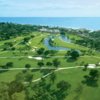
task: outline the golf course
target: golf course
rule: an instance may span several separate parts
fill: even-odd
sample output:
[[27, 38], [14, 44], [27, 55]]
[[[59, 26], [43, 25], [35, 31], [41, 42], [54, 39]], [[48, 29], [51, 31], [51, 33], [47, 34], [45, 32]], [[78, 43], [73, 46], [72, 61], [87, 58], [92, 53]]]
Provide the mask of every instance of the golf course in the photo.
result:
[[[41, 31], [42, 28], [43, 30], [43, 26], [40, 27], [38, 26], [19, 25], [25, 29], [19, 33], [15, 31], [19, 29], [17, 29], [17, 24], [11, 25], [11, 23], [1, 23], [0, 25], [0, 29], [4, 28], [4, 30], [0, 31], [0, 96], [1, 100], [100, 100], [100, 94], [99, 96], [100, 90], [100, 51], [99, 46], [97, 49], [96, 42], [93, 45], [95, 38], [94, 36], [92, 40], [91, 37], [84, 35], [84, 32], [81, 36], [77, 31], [73, 32], [69, 31], [71, 32], [66, 31], [66, 29], [56, 28], [57, 29], [53, 28], [51, 29], [44, 26], [44, 28], [48, 30], [44, 31]], [[8, 29], [8, 33], [4, 31], [5, 29], [9, 28]], [[55, 30], [60, 30], [57, 32], [53, 31]], [[16, 34], [14, 36], [14, 32], [16, 32]], [[52, 30], [52, 32], [48, 31]], [[93, 39], [93, 43], [91, 42]], [[28, 30], [30, 29], [31, 31]]]

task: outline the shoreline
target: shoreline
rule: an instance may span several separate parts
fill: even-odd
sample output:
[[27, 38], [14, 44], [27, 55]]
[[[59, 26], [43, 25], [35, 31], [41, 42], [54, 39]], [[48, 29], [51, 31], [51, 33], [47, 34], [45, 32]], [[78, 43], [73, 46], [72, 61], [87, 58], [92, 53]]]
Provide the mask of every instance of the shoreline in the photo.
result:
[[6, 22], [11, 23], [26, 25], [30, 25], [43, 26], [56, 27], [61, 28], [74, 29], [78, 29], [76, 30], [80, 29], [84, 29], [92, 31], [96, 31], [100, 30], [99, 25], [100, 27], [100, 17], [0, 17], [0, 24], [1, 22], [8, 23]]

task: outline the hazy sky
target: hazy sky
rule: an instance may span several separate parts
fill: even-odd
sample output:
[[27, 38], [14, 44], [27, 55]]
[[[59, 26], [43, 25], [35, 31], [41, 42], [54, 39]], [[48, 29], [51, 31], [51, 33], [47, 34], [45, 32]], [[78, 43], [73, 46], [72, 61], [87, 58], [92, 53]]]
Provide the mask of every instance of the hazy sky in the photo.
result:
[[100, 0], [0, 0], [0, 14], [1, 18], [3, 16], [7, 17], [8, 16], [16, 17], [17, 16], [35, 16], [42, 17], [40, 16], [49, 17], [47, 16], [52, 17], [64, 17], [73, 16], [71, 17], [76, 16], [89, 16], [93, 17], [96, 16], [100, 16]]

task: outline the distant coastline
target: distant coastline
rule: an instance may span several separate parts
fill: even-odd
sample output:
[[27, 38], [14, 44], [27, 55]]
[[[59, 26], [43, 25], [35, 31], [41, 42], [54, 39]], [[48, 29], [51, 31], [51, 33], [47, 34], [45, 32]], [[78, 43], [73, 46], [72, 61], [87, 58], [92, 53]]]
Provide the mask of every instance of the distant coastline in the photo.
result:
[[26, 24], [37, 25], [41, 25], [55, 27], [63, 27], [67, 28], [80, 29], [82, 28], [83, 30], [83, 28], [91, 30], [100, 30], [100, 17], [0, 17], [0, 22], [10, 22], [20, 24]]

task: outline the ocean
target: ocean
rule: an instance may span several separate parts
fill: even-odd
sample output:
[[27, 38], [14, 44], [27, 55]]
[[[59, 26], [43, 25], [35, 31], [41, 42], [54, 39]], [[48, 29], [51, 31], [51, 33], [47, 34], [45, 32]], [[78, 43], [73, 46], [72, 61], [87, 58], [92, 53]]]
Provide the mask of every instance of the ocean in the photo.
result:
[[0, 22], [9, 22], [21, 24], [25, 24], [38, 25], [42, 25], [54, 27], [53, 26], [57, 27], [56, 26], [60, 27], [71, 28], [77, 29], [82, 28], [93, 30], [100, 30], [100, 17], [0, 17]]

